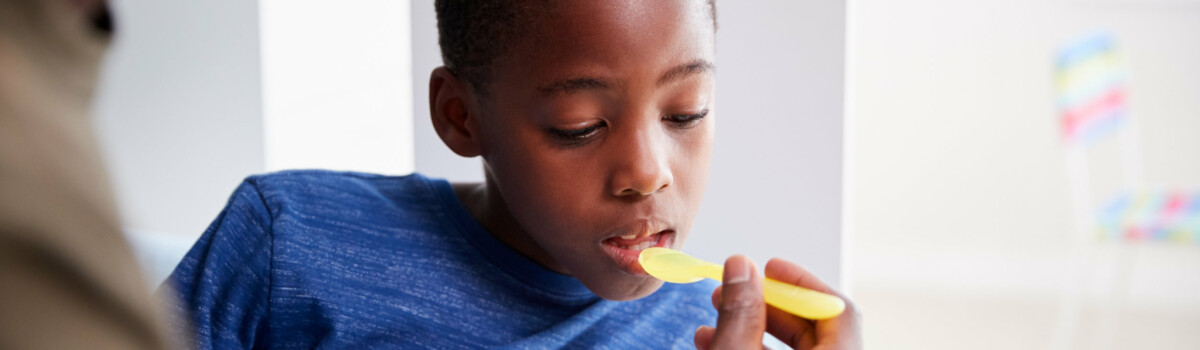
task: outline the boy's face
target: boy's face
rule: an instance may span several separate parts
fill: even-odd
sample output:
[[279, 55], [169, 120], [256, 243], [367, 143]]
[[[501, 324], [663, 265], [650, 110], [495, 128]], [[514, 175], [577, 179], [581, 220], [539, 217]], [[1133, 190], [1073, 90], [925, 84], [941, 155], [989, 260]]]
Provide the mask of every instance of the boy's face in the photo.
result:
[[636, 261], [638, 253], [647, 246], [681, 247], [689, 232], [705, 190], [710, 163], [716, 113], [714, 93], [714, 22], [704, 1], [644, 1], [567, 1], [559, 3], [552, 13], [535, 21], [527, 36], [505, 56], [493, 62], [491, 82], [478, 107], [483, 113], [478, 122], [479, 145], [491, 179], [520, 227], [551, 261], [545, 262], [550, 268], [575, 276], [597, 295], [614, 301], [640, 298], [656, 291], [662, 282], [646, 275]]

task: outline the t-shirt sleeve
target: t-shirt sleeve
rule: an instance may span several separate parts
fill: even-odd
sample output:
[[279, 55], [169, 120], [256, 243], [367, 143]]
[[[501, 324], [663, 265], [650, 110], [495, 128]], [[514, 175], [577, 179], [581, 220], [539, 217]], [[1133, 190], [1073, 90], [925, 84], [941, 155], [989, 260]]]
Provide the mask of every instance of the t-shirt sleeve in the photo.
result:
[[164, 283], [158, 293], [166, 298], [176, 330], [191, 330], [180, 333], [179, 343], [188, 344], [187, 348], [208, 349], [260, 348], [267, 344], [272, 251], [271, 215], [260, 192], [251, 178], [237, 188], [225, 208], [207, 229]]

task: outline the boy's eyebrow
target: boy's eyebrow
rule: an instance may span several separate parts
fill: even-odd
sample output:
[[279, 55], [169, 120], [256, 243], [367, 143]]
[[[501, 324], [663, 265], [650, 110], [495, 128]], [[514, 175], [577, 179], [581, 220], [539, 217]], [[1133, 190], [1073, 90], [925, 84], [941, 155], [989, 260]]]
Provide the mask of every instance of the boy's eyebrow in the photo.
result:
[[697, 74], [706, 73], [710, 73], [715, 69], [715, 65], [708, 61], [703, 59], [697, 59], [697, 60], [681, 65], [675, 67], [669, 70], [662, 75], [657, 82], [659, 86]]
[[608, 89], [612, 86], [602, 79], [594, 77], [577, 77], [556, 81], [542, 85], [538, 87], [538, 91], [547, 96], [555, 96], [563, 94], [570, 94], [585, 90], [604, 90]]
[[[565, 94], [571, 94], [586, 90], [606, 90], [611, 88], [612, 84], [601, 78], [588, 76], [582, 76], [555, 81], [542, 85], [537, 88], [543, 95], [552, 97]], [[668, 70], [658, 79], [657, 84], [659, 86], [688, 77], [692, 75], [704, 73], [710, 73], [715, 70], [715, 65], [708, 61], [703, 59], [697, 59], [697, 60], [674, 67]]]

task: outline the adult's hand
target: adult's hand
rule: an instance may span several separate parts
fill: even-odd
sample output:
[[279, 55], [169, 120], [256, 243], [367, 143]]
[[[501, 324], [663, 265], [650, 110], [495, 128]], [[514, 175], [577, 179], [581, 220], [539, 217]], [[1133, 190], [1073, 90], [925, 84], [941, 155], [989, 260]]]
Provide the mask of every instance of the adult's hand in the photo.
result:
[[780, 259], [772, 259], [766, 264], [765, 274], [772, 279], [840, 297], [846, 302], [846, 309], [839, 317], [816, 321], [800, 318], [766, 304], [763, 299], [762, 280], [751, 260], [739, 255], [726, 259], [722, 286], [713, 292], [713, 303], [719, 312], [716, 328], [704, 326], [697, 330], [694, 340], [698, 349], [738, 349], [761, 348], [763, 335], [765, 331], [796, 349], [861, 349], [860, 316], [854, 304], [842, 294], [835, 291], [799, 265]]

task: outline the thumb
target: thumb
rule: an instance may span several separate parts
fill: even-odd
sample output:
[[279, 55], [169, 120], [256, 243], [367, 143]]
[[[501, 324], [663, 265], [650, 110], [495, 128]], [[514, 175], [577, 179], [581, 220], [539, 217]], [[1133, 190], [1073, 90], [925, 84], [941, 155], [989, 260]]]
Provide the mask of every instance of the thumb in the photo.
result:
[[721, 298], [718, 308], [717, 327], [711, 342], [711, 349], [732, 349], [761, 348], [766, 324], [766, 310], [763, 298], [761, 277], [757, 273], [752, 261], [744, 256], [739, 255], [729, 258], [725, 263]]

